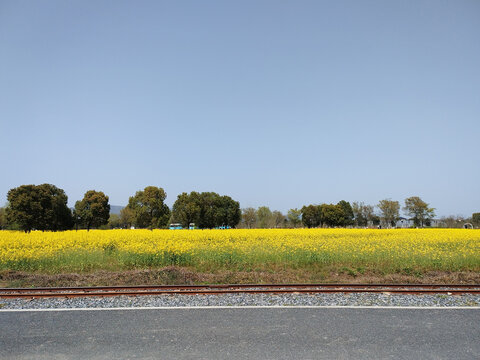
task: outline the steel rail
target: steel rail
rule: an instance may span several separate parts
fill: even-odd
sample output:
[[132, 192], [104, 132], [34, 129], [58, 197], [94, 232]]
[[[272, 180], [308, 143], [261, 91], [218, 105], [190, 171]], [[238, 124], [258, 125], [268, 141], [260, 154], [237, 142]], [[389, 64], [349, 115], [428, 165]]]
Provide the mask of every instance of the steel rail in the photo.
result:
[[460, 284], [456, 285], [418, 284], [294, 284], [275, 284], [270, 285], [262, 284], [244, 284], [240, 285], [210, 285], [150, 286], [108, 287], [60, 288], [0, 288], [0, 298], [36, 298], [59, 297], [96, 297], [117, 296], [175, 295], [248, 294], [282, 294], [291, 293], [295, 294], [306, 293], [312, 294], [321, 293], [374, 293], [397, 294], [447, 294], [451, 295], [472, 294], [480, 294], [480, 285], [470, 285]]
[[359, 288], [397, 287], [408, 288], [444, 288], [469, 289], [480, 288], [480, 284], [402, 284], [384, 283], [386, 284], [376, 283], [372, 284], [364, 283], [303, 283], [299, 284], [219, 284], [197, 285], [144, 285], [110, 286], [67, 287], [58, 287], [4, 288], [0, 288], [0, 293], [6, 291], [10, 292], [53, 291], [97, 291], [120, 290], [147, 290], [156, 289], [160, 290], [167, 289], [182, 290], [235, 288], [286, 288], [293, 287], [298, 288], [307, 287], [336, 288], [340, 287]]

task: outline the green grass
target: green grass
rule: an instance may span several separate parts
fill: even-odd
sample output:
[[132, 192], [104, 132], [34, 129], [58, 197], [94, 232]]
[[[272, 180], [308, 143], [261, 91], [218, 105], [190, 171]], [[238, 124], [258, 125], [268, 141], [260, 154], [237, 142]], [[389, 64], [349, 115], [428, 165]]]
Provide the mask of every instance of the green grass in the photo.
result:
[[285, 254], [279, 253], [251, 252], [247, 253], [203, 251], [194, 255], [169, 252], [164, 252], [152, 254], [144, 254], [120, 252], [113, 246], [106, 246], [103, 250], [66, 252], [51, 258], [32, 260], [9, 261], [0, 264], [0, 270], [10, 270], [51, 273], [74, 272], [89, 272], [97, 270], [117, 271], [122, 270], [156, 268], [170, 266], [188, 267], [201, 272], [208, 272], [224, 270], [233, 271], [254, 271], [258, 269], [273, 271], [278, 268], [298, 270], [314, 267], [324, 267], [335, 268], [339, 271], [354, 276], [370, 271], [386, 274], [399, 274], [419, 276], [426, 271], [480, 271], [480, 256], [473, 256], [466, 257], [460, 254], [444, 259], [431, 259], [426, 256], [415, 255], [392, 258], [388, 253], [377, 253], [368, 255], [342, 254], [336, 254], [299, 250]]

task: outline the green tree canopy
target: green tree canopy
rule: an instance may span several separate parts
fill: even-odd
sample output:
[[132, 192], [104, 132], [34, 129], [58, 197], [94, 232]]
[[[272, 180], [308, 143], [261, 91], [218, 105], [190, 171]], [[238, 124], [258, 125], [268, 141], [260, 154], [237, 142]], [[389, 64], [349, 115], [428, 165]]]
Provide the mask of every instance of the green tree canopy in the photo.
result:
[[180, 223], [184, 228], [188, 228], [191, 223], [198, 225], [199, 223], [201, 207], [200, 202], [200, 194], [194, 191], [189, 194], [185, 192], [177, 196], [177, 199], [174, 204], [172, 208], [172, 221], [176, 223]]
[[39, 230], [53, 230], [53, 231], [70, 229], [74, 226], [72, 213], [67, 204], [68, 199], [64, 191], [51, 184], [44, 184], [36, 186], [40, 194], [42, 212], [42, 216], [38, 219], [40, 223]]
[[221, 225], [217, 223], [217, 206], [219, 206], [219, 194], [212, 192], [202, 192], [199, 197], [200, 213], [198, 224], [199, 228], [204, 229], [211, 229]]
[[170, 209], [164, 202], [166, 198], [166, 194], [162, 187], [148, 186], [142, 191], [137, 191], [135, 196], [130, 197], [127, 207], [131, 209], [135, 215], [135, 226], [139, 228], [147, 228], [151, 229], [156, 228], [164, 228], [167, 226], [170, 216]]
[[330, 227], [342, 226], [346, 223], [345, 213], [343, 207], [340, 205], [326, 204], [321, 205], [321, 217], [324, 224]]
[[216, 208], [217, 206], [215, 220], [217, 226], [228, 226], [234, 228], [240, 222], [241, 216], [241, 212], [239, 202], [235, 201], [230, 197], [225, 195], [217, 197]]
[[259, 228], [268, 228], [272, 227], [273, 223], [273, 216], [271, 210], [266, 206], [262, 206], [257, 209], [257, 224]]
[[379, 207], [381, 213], [380, 216], [382, 220], [386, 226], [394, 226], [399, 217], [399, 213], [400, 205], [398, 201], [393, 201], [389, 199], [385, 199], [380, 201], [379, 200], [378, 209]]
[[107, 225], [109, 229], [117, 229], [122, 227], [122, 223], [121, 220], [120, 215], [116, 214], [110, 214], [109, 220], [108, 221], [108, 225]]
[[300, 209], [294, 208], [295, 209], [290, 209], [287, 214], [287, 218], [292, 227], [295, 228], [300, 224], [302, 220], [301, 221], [302, 212]]
[[38, 192], [35, 185], [22, 185], [20, 186], [9, 190], [7, 197], [9, 204], [6, 210], [6, 215], [8, 223], [16, 223], [20, 228], [26, 232], [29, 232], [38, 226], [37, 219], [41, 217], [41, 206]]
[[403, 211], [409, 216], [413, 218], [415, 226], [419, 226], [422, 227], [426, 225], [435, 215], [435, 208], [430, 208], [428, 204], [421, 199], [421, 198], [417, 196], [413, 196], [405, 199], [405, 205]]
[[7, 225], [7, 221], [5, 212], [5, 208], [1, 207], [3, 208], [0, 208], [0, 230], [6, 229]]
[[201, 229], [218, 227], [223, 226], [236, 227], [240, 221], [241, 216], [241, 212], [239, 203], [228, 196], [222, 196], [213, 192], [192, 192], [189, 194], [183, 193], [178, 196], [172, 208], [172, 221], [181, 223], [184, 228], [188, 228], [189, 224], [193, 223]]
[[70, 229], [73, 225], [72, 215], [70, 210], [67, 205], [68, 199], [64, 191], [51, 184], [43, 184], [41, 185], [24, 185], [11, 189], [8, 193], [7, 197], [9, 204], [6, 210], [7, 221], [18, 225], [20, 229], [28, 232], [34, 229], [43, 230], [53, 230], [53, 231]]
[[125, 229], [129, 229], [134, 225], [135, 221], [135, 215], [134, 211], [127, 206], [123, 208], [120, 212], [120, 221], [121, 227]]
[[301, 218], [302, 222], [305, 226], [309, 228], [321, 226], [322, 224], [322, 206], [324, 205], [306, 205], [308, 206], [303, 206], [301, 210]]
[[354, 215], [352, 207], [350, 203], [344, 200], [342, 200], [337, 203], [337, 205], [341, 207], [343, 211], [343, 219], [344, 217], [343, 223], [339, 226], [349, 226], [354, 224]]
[[90, 190], [85, 193], [83, 200], [75, 202], [74, 216], [77, 227], [80, 226], [86, 228], [87, 230], [108, 224], [110, 210], [109, 199], [104, 193], [93, 190]]

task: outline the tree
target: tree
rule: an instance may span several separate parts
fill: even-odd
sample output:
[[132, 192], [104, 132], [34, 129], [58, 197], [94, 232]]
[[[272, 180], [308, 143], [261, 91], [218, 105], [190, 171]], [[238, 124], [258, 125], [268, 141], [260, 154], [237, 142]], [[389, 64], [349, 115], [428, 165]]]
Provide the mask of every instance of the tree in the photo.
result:
[[6, 210], [7, 221], [18, 225], [20, 229], [29, 232], [34, 229], [43, 230], [65, 230], [71, 228], [73, 224], [71, 212], [67, 205], [68, 199], [64, 191], [51, 184], [44, 184], [40, 185], [23, 185], [9, 190], [7, 197], [9, 204]]
[[225, 195], [217, 197], [216, 206], [216, 213], [215, 218], [216, 226], [227, 226], [233, 228], [237, 226], [240, 221], [241, 217], [241, 212], [239, 202], [235, 201], [230, 197]]
[[142, 191], [137, 191], [135, 195], [129, 198], [129, 202], [127, 206], [129, 208], [135, 213], [135, 226], [139, 228], [147, 228], [151, 229], [158, 228], [164, 228], [167, 226], [170, 216], [170, 209], [164, 202], [167, 196], [163, 188], [152, 186], [148, 186]]
[[122, 227], [122, 222], [120, 216], [117, 214], [110, 214], [110, 215], [107, 226], [110, 229], [117, 229]]
[[71, 210], [68, 207], [68, 198], [63, 190], [56, 187], [56, 186], [49, 184], [43, 184], [36, 187], [38, 192], [42, 210], [41, 213], [41, 217], [37, 219], [38, 223], [37, 229], [42, 230], [52, 230], [54, 231], [71, 229], [74, 224]]
[[268, 228], [272, 227], [273, 217], [272, 218], [272, 213], [269, 207], [264, 206], [257, 208], [257, 212], [258, 226], [260, 228]]
[[284, 215], [279, 211], [276, 210], [272, 212], [272, 215], [275, 228], [278, 228], [282, 226], [282, 224], [284, 224], [286, 219]]
[[239, 222], [241, 217], [240, 204], [228, 196], [220, 196], [219, 194], [212, 192], [202, 192], [199, 196], [200, 213], [199, 224], [199, 228], [213, 228], [223, 226], [235, 227]]
[[341, 226], [350, 226], [354, 224], [354, 215], [352, 207], [349, 202], [345, 201], [346, 200], [342, 200], [337, 203], [337, 205], [341, 207], [343, 211], [343, 215], [344, 219], [342, 224], [339, 225]]
[[0, 208], [0, 230], [2, 230], [6, 229], [7, 225], [6, 217], [5, 212], [5, 208], [1, 207], [3, 208]]
[[239, 203], [228, 196], [222, 196], [213, 192], [204, 192], [200, 193], [194, 192], [189, 193], [191, 194], [183, 193], [178, 196], [172, 208], [172, 221], [181, 223], [183, 227], [188, 228], [190, 223], [194, 223], [200, 228], [213, 228], [223, 226], [236, 227], [240, 221], [241, 217], [241, 212]]
[[441, 226], [447, 228], [462, 228], [463, 226], [467, 221], [463, 216], [459, 215], [450, 215], [445, 217], [445, 216], [440, 219], [441, 221]]
[[9, 204], [6, 210], [6, 218], [9, 223], [17, 223], [20, 228], [25, 232], [29, 232], [35, 228], [36, 220], [40, 215], [41, 207], [35, 185], [23, 185], [9, 190], [7, 197]]
[[393, 201], [389, 199], [385, 199], [380, 201], [379, 202], [378, 207], [381, 211], [381, 215], [380, 216], [386, 226], [395, 226], [395, 224], [399, 217], [399, 213], [400, 205], [398, 201]]
[[378, 215], [374, 214], [372, 214], [371, 219], [372, 224], [376, 226], [380, 225], [381, 221], [380, 217]]
[[478, 228], [480, 225], [480, 213], [473, 213], [472, 216], [472, 221], [473, 225], [477, 226]]
[[366, 205], [362, 202], [354, 202], [352, 205], [352, 209], [354, 216], [354, 223], [358, 226], [363, 227], [367, 226], [369, 221], [373, 222], [374, 212], [374, 207], [370, 205]]
[[80, 226], [85, 227], [88, 232], [91, 228], [95, 228], [108, 223], [110, 210], [109, 199], [103, 192], [98, 192], [94, 190], [90, 190], [85, 193], [83, 200], [75, 202], [74, 216], [77, 227]]
[[301, 216], [302, 222], [305, 226], [309, 228], [321, 226], [322, 224], [322, 209], [321, 211], [322, 205], [309, 205], [307, 206], [303, 206], [301, 210]]
[[326, 225], [330, 227], [342, 226], [346, 223], [344, 210], [341, 205], [323, 204], [321, 207], [321, 216], [323, 221]]
[[120, 219], [121, 227], [124, 229], [130, 229], [133, 225], [135, 221], [135, 215], [134, 211], [127, 206], [123, 208], [120, 212]]
[[414, 225], [422, 227], [429, 223], [431, 219], [435, 216], [435, 208], [430, 208], [428, 204], [419, 197], [413, 196], [405, 199], [405, 206], [403, 210], [408, 216], [412, 217], [414, 221]]
[[289, 223], [290, 223], [293, 228], [296, 228], [301, 222], [302, 211], [296, 208], [294, 209], [290, 209], [287, 214], [287, 218]]
[[191, 223], [198, 225], [199, 221], [201, 208], [200, 205], [200, 195], [196, 192], [192, 192], [188, 194], [184, 192], [178, 196], [172, 208], [172, 222], [179, 223], [185, 228], [188, 228]]
[[246, 228], [254, 228], [256, 225], [257, 218], [256, 211], [254, 208], [250, 207], [248, 208], [242, 209], [242, 221], [244, 224]]
[[365, 204], [362, 202], [353, 202], [352, 205], [352, 209], [354, 216], [354, 221], [357, 227], [358, 226], [363, 227], [368, 225], [368, 221], [366, 216], [365, 215], [364, 210]]
[[218, 225], [216, 220], [217, 207], [219, 203], [218, 200], [219, 194], [212, 192], [202, 192], [199, 197], [200, 213], [198, 226], [202, 229], [210, 229], [214, 228]]

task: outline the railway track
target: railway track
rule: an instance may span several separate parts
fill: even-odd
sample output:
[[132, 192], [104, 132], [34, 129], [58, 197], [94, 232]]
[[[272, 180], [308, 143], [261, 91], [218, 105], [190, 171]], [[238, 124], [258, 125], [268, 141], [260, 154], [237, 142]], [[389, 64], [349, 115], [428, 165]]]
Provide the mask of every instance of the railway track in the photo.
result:
[[247, 294], [285, 294], [292, 293], [296, 294], [305, 293], [309, 294], [328, 293], [378, 293], [401, 294], [446, 294], [451, 295], [474, 294], [480, 294], [480, 284], [473, 285], [459, 284], [442, 285], [434, 284], [317, 284], [231, 284], [229, 285], [163, 285], [88, 287], [58, 287], [36, 288], [0, 288], [0, 298], [35, 298], [68, 297], [92, 297], [121, 296], [169, 295]]

